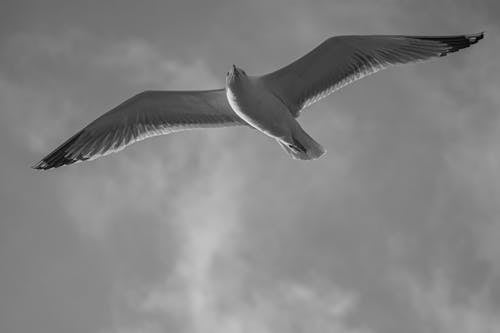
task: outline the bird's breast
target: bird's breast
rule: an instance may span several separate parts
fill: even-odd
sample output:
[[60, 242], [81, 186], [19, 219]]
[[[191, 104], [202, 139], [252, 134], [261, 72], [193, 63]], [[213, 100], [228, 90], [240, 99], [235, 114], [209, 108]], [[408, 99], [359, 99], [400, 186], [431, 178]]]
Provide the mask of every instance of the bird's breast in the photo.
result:
[[290, 119], [293, 119], [293, 116], [282, 102], [268, 90], [264, 87], [249, 81], [248, 83], [226, 88], [227, 99], [231, 107], [237, 115], [250, 125], [266, 134], [276, 137], [282, 136], [288, 125]]

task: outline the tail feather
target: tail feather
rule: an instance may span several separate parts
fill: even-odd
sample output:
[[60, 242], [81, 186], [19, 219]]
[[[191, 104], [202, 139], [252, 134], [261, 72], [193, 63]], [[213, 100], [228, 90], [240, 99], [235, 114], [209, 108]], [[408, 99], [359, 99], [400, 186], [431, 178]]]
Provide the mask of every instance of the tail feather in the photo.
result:
[[326, 150], [303, 130], [302, 130], [297, 133], [294, 133], [292, 137], [293, 143], [288, 143], [278, 140], [279, 143], [289, 154], [293, 159], [306, 160], [312, 160], [317, 159], [326, 153]]

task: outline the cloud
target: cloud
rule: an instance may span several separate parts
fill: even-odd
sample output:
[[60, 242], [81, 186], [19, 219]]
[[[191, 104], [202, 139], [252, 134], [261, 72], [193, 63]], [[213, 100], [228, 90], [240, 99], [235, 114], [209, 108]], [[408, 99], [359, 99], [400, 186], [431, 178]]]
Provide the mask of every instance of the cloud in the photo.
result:
[[[77, 112], [78, 107], [65, 97], [58, 97], [50, 95], [40, 89], [35, 89], [29, 85], [25, 85], [13, 82], [0, 75], [0, 109], [4, 112], [3, 117], [7, 125], [4, 129], [11, 138], [16, 141], [19, 146], [24, 146], [31, 152], [36, 153], [40, 153], [46, 150], [52, 140], [56, 139], [59, 133], [52, 128], [54, 127], [64, 128], [68, 122], [70, 115], [65, 111], [69, 109]], [[48, 117], [53, 114], [60, 115], [54, 118]]]
[[408, 281], [411, 299], [415, 308], [422, 317], [425, 323], [425, 330], [431, 332], [451, 332], [478, 333], [490, 333], [500, 331], [500, 321], [495, 311], [484, 307], [485, 301], [484, 297], [488, 295], [479, 294], [464, 303], [454, 301], [451, 282], [437, 272], [431, 285], [427, 287], [421, 285], [410, 279]]
[[[272, 281], [267, 273], [261, 274], [266, 283], [255, 285], [249, 278], [255, 268], [245, 258], [244, 250], [241, 246], [249, 235], [245, 233], [241, 196], [250, 185], [246, 177], [239, 173], [245, 166], [234, 156], [218, 149], [229, 137], [223, 136], [210, 136], [200, 151], [200, 172], [192, 174], [174, 200], [175, 213], [171, 215], [167, 223], [175, 226], [180, 248], [174, 268], [161, 284], [139, 290], [128, 290], [129, 311], [138, 312], [154, 318], [155, 322], [164, 325], [175, 325], [180, 332], [273, 332], [285, 330], [291, 332], [307, 330], [311, 332], [323, 332], [327, 329], [333, 332], [367, 332], [370, 330], [351, 327], [343, 321], [350, 315], [357, 302], [355, 294], [342, 289], [327, 281], [299, 282], [292, 278], [288, 281]], [[125, 323], [118, 323], [117, 327], [127, 327]], [[140, 324], [128, 323], [133, 327]]]
[[[346, 319], [351, 313], [356, 304], [356, 299], [353, 294], [328, 284], [321, 284], [317, 286], [305, 285], [292, 282], [277, 282], [271, 290], [255, 290], [250, 297], [244, 297], [246, 287], [236, 276], [222, 275], [220, 273], [204, 281], [207, 287], [201, 298], [195, 297], [195, 302], [188, 305], [192, 315], [184, 318], [185, 322], [190, 322], [182, 332], [221, 332], [225, 333], [274, 332], [301, 332], [306, 330], [310, 332], [322, 332], [326, 330], [339, 333], [372, 332], [366, 328], [354, 328], [346, 323]], [[181, 295], [172, 287], [171, 291], [166, 290], [162, 293], [155, 290], [141, 305], [142, 312], [154, 312], [171, 320], [173, 313], [178, 313], [178, 306], [187, 298], [178, 296]]]
[[165, 332], [163, 328], [159, 325], [154, 323], [143, 323], [143, 324], [135, 326], [123, 327], [117, 327], [110, 329], [105, 329], [100, 331], [99, 333], [161, 333]]
[[203, 60], [199, 58], [192, 63], [186, 63], [176, 60], [172, 60], [167, 58], [157, 49], [146, 41], [135, 39], [116, 43], [108, 47], [103, 54], [98, 55], [94, 60], [96, 64], [106, 70], [108, 70], [120, 72], [124, 81], [128, 81], [138, 85], [150, 86], [156, 89], [194, 90], [199, 89], [213, 89], [220, 86], [218, 82]]

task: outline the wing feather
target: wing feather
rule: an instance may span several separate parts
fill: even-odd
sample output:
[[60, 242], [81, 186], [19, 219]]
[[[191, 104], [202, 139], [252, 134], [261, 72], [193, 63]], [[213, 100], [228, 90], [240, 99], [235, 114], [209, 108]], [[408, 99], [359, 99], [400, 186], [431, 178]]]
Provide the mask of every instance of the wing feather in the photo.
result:
[[335, 91], [355, 81], [392, 65], [423, 61], [435, 57], [440, 57], [467, 47], [476, 43], [484, 37], [484, 33], [450, 36], [411, 36], [389, 35], [354, 36], [339, 36], [330, 38], [301, 58], [285, 67], [261, 77], [265, 85], [286, 104], [294, 116], [298, 116], [299, 111], [325, 97]]
[[38, 169], [48, 169], [92, 159], [118, 151], [133, 143], [150, 137], [174, 132], [187, 129], [211, 127], [219, 127], [246, 124], [232, 110], [227, 101], [224, 89], [203, 91], [146, 91], [134, 96], [98, 118], [73, 136], [32, 167]]

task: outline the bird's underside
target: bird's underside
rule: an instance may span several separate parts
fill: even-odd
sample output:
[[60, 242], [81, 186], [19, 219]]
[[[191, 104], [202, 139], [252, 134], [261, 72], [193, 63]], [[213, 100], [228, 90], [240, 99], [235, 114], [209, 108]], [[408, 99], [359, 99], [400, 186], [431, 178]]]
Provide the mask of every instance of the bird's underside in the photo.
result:
[[[250, 77], [242, 70], [236, 67], [227, 75], [233, 80], [250, 80], [274, 96], [284, 105], [293, 118], [297, 118], [301, 110], [354, 81], [392, 65], [418, 62], [452, 53], [476, 43], [484, 37], [483, 32], [478, 34], [449, 36], [410, 36], [388, 35], [354, 36], [339, 36], [330, 38], [304, 56], [277, 71], [258, 77]], [[243, 125], [250, 125], [231, 106], [226, 97], [227, 88], [203, 91], [147, 91], [132, 97], [95, 120], [78, 132], [32, 167], [36, 169], [49, 169], [96, 158], [120, 150], [133, 143], [152, 136], [167, 134], [186, 129]], [[321, 156], [321, 154], [308, 154], [308, 147], [299, 142], [283, 146], [294, 158], [311, 159]], [[245, 89], [239, 93], [245, 95]]]

